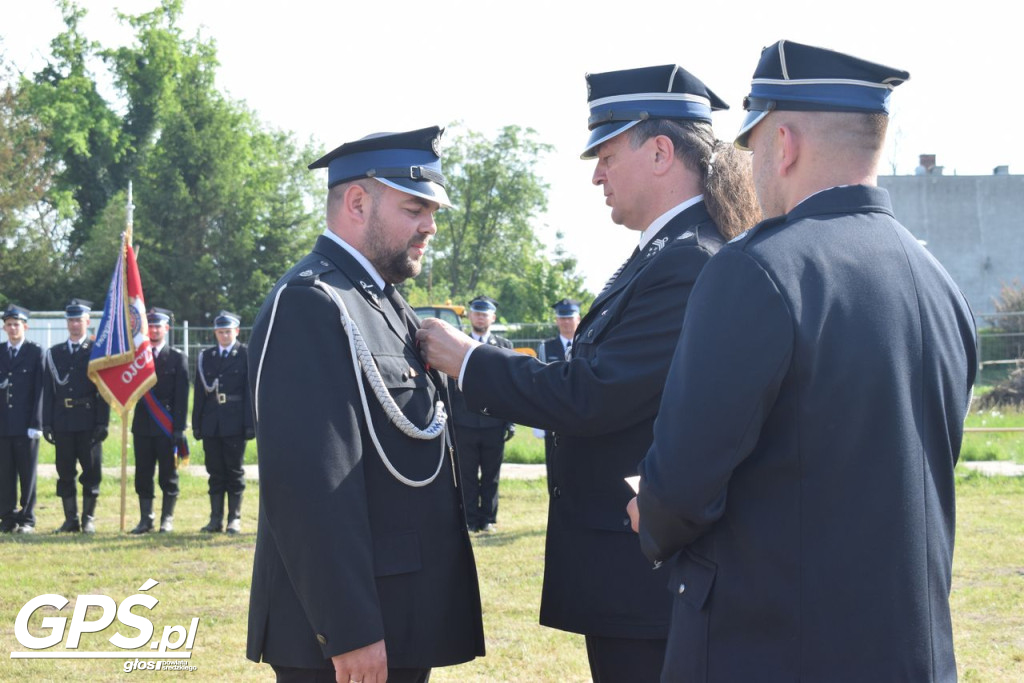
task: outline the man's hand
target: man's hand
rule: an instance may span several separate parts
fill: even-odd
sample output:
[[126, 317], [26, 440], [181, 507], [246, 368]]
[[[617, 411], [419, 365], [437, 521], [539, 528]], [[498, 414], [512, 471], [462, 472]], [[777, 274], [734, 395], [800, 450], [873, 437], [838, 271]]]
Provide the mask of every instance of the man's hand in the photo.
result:
[[55, 443], [53, 434], [51, 426], [44, 425], [42, 429], [42, 433], [43, 437], [48, 443], [53, 444]]
[[102, 443], [108, 436], [108, 427], [105, 425], [98, 425], [94, 427], [94, 429], [91, 441], [95, 444], [98, 443]]
[[467, 353], [480, 344], [468, 336], [447, 323], [435, 318], [429, 318], [424, 320], [416, 336], [420, 352], [426, 362], [430, 367], [438, 370], [452, 377], [458, 377], [462, 364]]
[[639, 519], [639, 514], [637, 497], [633, 497], [628, 503], [626, 507], [627, 513], [631, 521], [631, 527], [633, 531], [638, 533]]
[[386, 650], [384, 639], [364, 647], [332, 657], [336, 675], [335, 679], [337, 683], [385, 683], [388, 671]]
[[516, 432], [514, 423], [507, 423], [506, 426], [504, 436], [504, 441], [507, 442], [514, 437]]

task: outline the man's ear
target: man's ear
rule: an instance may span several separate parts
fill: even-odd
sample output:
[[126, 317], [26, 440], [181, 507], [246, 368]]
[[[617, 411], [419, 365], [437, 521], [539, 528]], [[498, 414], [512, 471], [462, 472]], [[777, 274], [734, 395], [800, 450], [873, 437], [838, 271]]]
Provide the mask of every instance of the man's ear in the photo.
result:
[[779, 147], [777, 170], [778, 176], [783, 177], [789, 175], [792, 171], [796, 163], [800, 153], [801, 145], [801, 139], [799, 134], [792, 127], [787, 124], [779, 124], [776, 137], [776, 143]]
[[372, 197], [359, 183], [354, 183], [347, 188], [343, 197], [343, 210], [352, 222], [359, 224], [366, 223], [371, 209]]
[[675, 158], [674, 144], [666, 135], [658, 135], [651, 139], [654, 147], [654, 153], [653, 170], [656, 175], [662, 175], [670, 169]]

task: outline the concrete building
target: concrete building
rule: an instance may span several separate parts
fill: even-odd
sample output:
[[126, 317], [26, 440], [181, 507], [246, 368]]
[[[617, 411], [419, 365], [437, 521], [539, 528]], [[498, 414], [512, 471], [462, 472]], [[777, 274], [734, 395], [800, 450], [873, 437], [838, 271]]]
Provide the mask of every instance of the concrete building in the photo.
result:
[[996, 167], [992, 175], [980, 176], [944, 175], [942, 166], [936, 165], [935, 155], [921, 155], [921, 164], [913, 176], [879, 176], [879, 185], [890, 193], [897, 218], [928, 248], [951, 275], [965, 294], [981, 326], [985, 324], [981, 316], [995, 312], [995, 303], [1004, 284], [1024, 286], [1024, 175], [1010, 175], [1007, 165]]

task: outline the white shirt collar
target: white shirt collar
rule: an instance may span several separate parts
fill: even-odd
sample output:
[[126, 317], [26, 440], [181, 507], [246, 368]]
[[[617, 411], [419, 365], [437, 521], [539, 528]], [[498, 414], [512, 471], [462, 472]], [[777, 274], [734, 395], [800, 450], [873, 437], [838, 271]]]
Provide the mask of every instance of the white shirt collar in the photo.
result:
[[228, 352], [233, 348], [234, 348], [234, 341], [230, 346], [226, 347], [225, 347], [218, 345], [221, 356], [222, 355]]
[[323, 236], [333, 241], [344, 249], [358, 261], [373, 279], [379, 289], [383, 290], [386, 285], [383, 279], [373, 265], [356, 248], [349, 244], [334, 233], [329, 229], [325, 229]]
[[677, 215], [691, 206], [695, 205], [703, 200], [703, 195], [700, 194], [681, 203], [664, 213], [652, 222], [650, 226], [642, 233], [640, 238], [639, 249], [643, 250], [652, 239]]
[[152, 351], [154, 356], [159, 355], [162, 351], [162, 350], [166, 345], [166, 341], [165, 341], [160, 344], [160, 345], [153, 348]]

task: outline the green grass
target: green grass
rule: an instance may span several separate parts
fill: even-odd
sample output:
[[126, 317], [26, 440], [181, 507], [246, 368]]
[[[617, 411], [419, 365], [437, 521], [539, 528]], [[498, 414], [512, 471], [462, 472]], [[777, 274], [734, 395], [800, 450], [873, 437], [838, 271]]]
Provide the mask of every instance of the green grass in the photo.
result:
[[[969, 461], [1004, 460], [1024, 464], [1024, 432], [966, 432], [961, 450], [961, 459]], [[969, 428], [1024, 428], [1024, 413], [1010, 409], [974, 411], [968, 417], [965, 424]]]
[[[52, 592], [73, 599], [80, 594], [107, 594], [119, 603], [150, 577], [161, 583], [149, 592], [161, 601], [153, 611], [135, 610], [152, 618], [157, 638], [165, 626], [188, 625], [192, 617], [201, 617], [191, 661], [197, 671], [161, 674], [193, 680], [272, 681], [271, 668], [244, 660], [248, 596], [259, 486], [250, 481], [243, 510], [243, 534], [236, 536], [198, 534], [208, 515], [205, 479], [184, 473], [173, 534], [122, 535], [117, 533], [119, 480], [105, 477], [98, 512], [98, 532], [94, 537], [44, 533], [59, 526], [62, 516], [52, 479], [40, 479], [37, 536], [0, 536], [0, 657], [0, 681], [53, 680], [117, 680], [125, 677], [120, 660], [10, 660], [9, 652], [24, 649], [14, 638], [14, 622], [19, 610], [31, 597]], [[498, 533], [474, 536], [483, 604], [488, 656], [465, 665], [436, 671], [431, 680], [482, 682], [528, 680], [544, 682], [589, 681], [583, 638], [537, 625], [542, 570], [547, 499], [544, 481], [503, 480]], [[952, 598], [956, 651], [962, 681], [1024, 681], [1024, 478], [989, 478], [958, 468], [958, 527]], [[82, 650], [113, 650], [107, 640], [118, 628], [117, 622], [103, 633], [82, 635]], [[129, 484], [128, 529], [137, 522], [137, 504]], [[38, 612], [32, 622], [34, 635], [46, 634], [39, 626], [44, 614]], [[119, 625], [125, 636], [136, 636], [135, 630]], [[71, 606], [60, 613], [70, 620]]]

